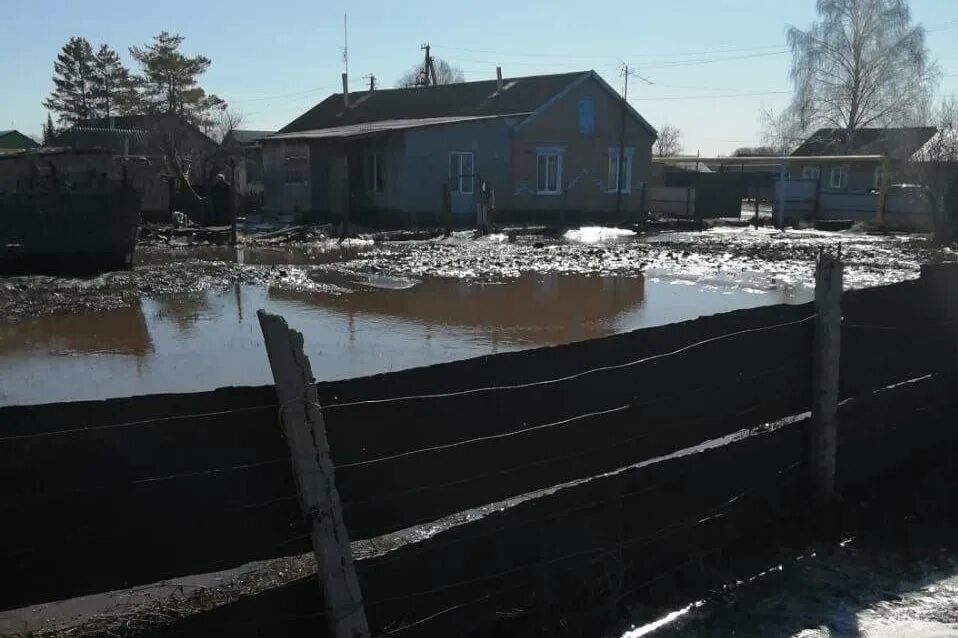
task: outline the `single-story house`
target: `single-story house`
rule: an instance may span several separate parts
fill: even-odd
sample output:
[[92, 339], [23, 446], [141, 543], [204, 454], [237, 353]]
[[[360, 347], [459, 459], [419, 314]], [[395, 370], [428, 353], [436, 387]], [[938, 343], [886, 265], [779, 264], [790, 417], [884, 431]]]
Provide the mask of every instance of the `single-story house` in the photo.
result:
[[[803, 217], [823, 219], [875, 220], [879, 204], [879, 195], [884, 169], [889, 171], [886, 182], [890, 187], [886, 200], [886, 225], [915, 230], [929, 230], [932, 224], [930, 207], [915, 188], [899, 186], [914, 183], [913, 158], [936, 133], [934, 127], [905, 127], [901, 128], [866, 128], [854, 130], [827, 128], [819, 129], [791, 153], [786, 175], [786, 217]], [[826, 156], [852, 156], [846, 160], [815, 160]], [[857, 161], [854, 156], [863, 156]]]
[[[354, 221], [396, 225], [415, 220], [436, 221], [447, 207], [462, 220], [475, 211], [482, 183], [494, 190], [496, 211], [546, 219], [564, 213], [589, 217], [640, 210], [644, 187], [651, 175], [651, 147], [657, 136], [655, 129], [594, 71], [497, 79], [446, 85], [333, 94], [274, 134], [261, 140], [264, 165], [264, 212], [317, 218], [339, 219], [348, 212]], [[624, 156], [621, 188], [619, 184], [619, 158]]]
[[[902, 128], [868, 128], [853, 130], [827, 128], [819, 129], [792, 152], [791, 156], [810, 159], [789, 163], [789, 179], [818, 179], [822, 172], [822, 166], [814, 161], [814, 156], [870, 156], [881, 155], [887, 158], [890, 184], [902, 182], [909, 175], [908, 164], [912, 158], [936, 133], [935, 127], [906, 127]], [[822, 175], [823, 189], [832, 192], [865, 192], [878, 189], [881, 183], [882, 162], [874, 160], [850, 161], [839, 164], [831, 164], [825, 167], [827, 174]]]
[[128, 115], [81, 120], [74, 125], [58, 133], [51, 142], [53, 146], [84, 150], [107, 150], [116, 158], [125, 158], [138, 175], [137, 181], [143, 192], [143, 218], [149, 221], [167, 221], [172, 209], [183, 209], [196, 218], [202, 217], [202, 211], [196, 209], [190, 193], [180, 194], [180, 182], [167, 164], [167, 151], [172, 150], [179, 160], [194, 188], [211, 181], [222, 168], [224, 154], [218, 144], [195, 126], [180, 117], [169, 115]]
[[23, 134], [16, 130], [0, 130], [0, 153], [31, 149], [40, 146], [33, 139]]
[[224, 137], [222, 144], [233, 161], [232, 180], [237, 193], [244, 196], [253, 195], [263, 195], [263, 170], [262, 139], [275, 133], [274, 131], [237, 129], [228, 132]]

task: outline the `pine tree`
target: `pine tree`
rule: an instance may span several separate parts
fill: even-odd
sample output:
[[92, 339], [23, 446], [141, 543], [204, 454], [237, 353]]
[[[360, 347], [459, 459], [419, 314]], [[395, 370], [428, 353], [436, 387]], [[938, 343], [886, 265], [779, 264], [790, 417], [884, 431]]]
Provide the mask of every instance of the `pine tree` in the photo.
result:
[[72, 123], [93, 116], [92, 82], [94, 54], [90, 43], [82, 37], [72, 37], [63, 47], [54, 64], [54, 89], [43, 103], [44, 107], [57, 114], [60, 123]]
[[122, 63], [118, 54], [106, 44], [102, 44], [94, 57], [92, 67], [93, 72], [91, 93], [93, 106], [93, 111], [97, 117], [108, 117], [136, 112], [138, 99], [134, 82], [129, 71]]
[[210, 66], [210, 59], [201, 55], [188, 57], [179, 50], [184, 38], [178, 34], [172, 35], [164, 31], [154, 37], [153, 41], [142, 48], [130, 47], [130, 54], [140, 64], [142, 73], [138, 79], [145, 105], [152, 112], [177, 115], [202, 128], [208, 127], [212, 121], [211, 112], [225, 109], [226, 103], [215, 95], [208, 95], [198, 84], [198, 79]]
[[51, 115], [48, 113], [46, 122], [43, 126], [42, 132], [43, 134], [43, 146], [52, 146], [57, 133], [57, 131], [54, 125]]

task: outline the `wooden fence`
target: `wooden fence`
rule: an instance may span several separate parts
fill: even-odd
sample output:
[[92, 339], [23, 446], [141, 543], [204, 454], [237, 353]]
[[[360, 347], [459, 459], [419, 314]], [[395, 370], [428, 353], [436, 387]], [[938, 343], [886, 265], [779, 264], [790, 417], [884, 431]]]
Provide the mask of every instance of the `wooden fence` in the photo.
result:
[[[705, 586], [702, 557], [718, 556], [794, 510], [807, 484], [813, 306], [805, 303], [744, 310], [579, 343], [510, 353], [370, 377], [318, 384], [347, 529], [352, 540], [371, 538], [505, 500], [481, 516], [374, 558], [356, 561], [360, 584], [374, 634], [430, 634], [507, 609], [532, 609], [578, 601], [600, 589], [633, 596], [672, 578]], [[2, 528], [0, 608], [6, 609], [234, 567], [249, 561], [309, 552], [309, 531], [303, 523], [272, 386], [0, 409], [0, 520], [13, 521]], [[958, 271], [953, 267], [926, 268], [920, 280], [843, 294], [838, 485], [845, 490], [924, 455], [954, 438]], [[298, 581], [195, 617], [169, 631], [213, 635], [268, 635], [324, 625], [315, 578]]]

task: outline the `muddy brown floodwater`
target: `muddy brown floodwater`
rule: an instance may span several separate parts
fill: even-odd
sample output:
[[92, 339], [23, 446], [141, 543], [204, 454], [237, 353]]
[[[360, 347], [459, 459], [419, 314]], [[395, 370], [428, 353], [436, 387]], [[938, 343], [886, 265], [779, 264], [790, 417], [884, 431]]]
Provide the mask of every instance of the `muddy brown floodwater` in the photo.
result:
[[922, 237], [727, 229], [694, 234], [665, 234], [651, 238], [623, 237], [592, 229], [557, 239], [522, 237], [514, 244], [501, 235], [475, 240], [463, 233], [444, 240], [375, 244], [360, 242], [345, 247], [329, 242], [289, 248], [144, 248], [133, 271], [85, 279], [30, 277], [0, 279], [0, 405], [94, 399], [150, 393], [201, 391], [223, 386], [267, 383], [271, 379], [255, 312], [262, 308], [286, 316], [292, 326], [302, 331], [318, 379], [352, 377], [511, 350], [575, 341], [746, 307], [810, 301], [812, 260], [821, 246], [843, 242], [850, 286], [873, 285], [917, 276], [920, 262], [934, 255]]

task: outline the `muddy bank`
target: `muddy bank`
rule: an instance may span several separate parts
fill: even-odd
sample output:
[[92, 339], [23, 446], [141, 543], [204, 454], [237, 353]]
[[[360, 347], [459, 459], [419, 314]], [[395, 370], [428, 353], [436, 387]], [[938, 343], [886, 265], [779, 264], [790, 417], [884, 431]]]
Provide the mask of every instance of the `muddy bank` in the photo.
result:
[[107, 273], [91, 278], [66, 278], [47, 276], [33, 276], [0, 278], [0, 321], [9, 323], [31, 317], [54, 313], [74, 313], [114, 309], [128, 306], [140, 297], [197, 292], [213, 288], [223, 288], [239, 283], [295, 290], [306, 290], [336, 294], [346, 292], [344, 288], [331, 283], [320, 283], [310, 278], [309, 266], [285, 265], [255, 265], [187, 259], [188, 260], [137, 266], [133, 270]]

